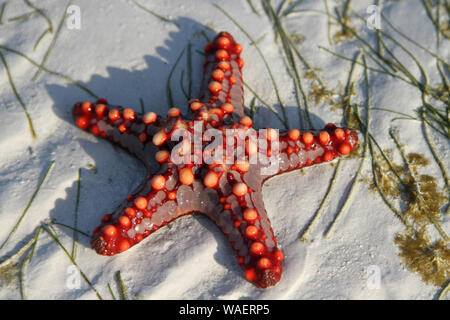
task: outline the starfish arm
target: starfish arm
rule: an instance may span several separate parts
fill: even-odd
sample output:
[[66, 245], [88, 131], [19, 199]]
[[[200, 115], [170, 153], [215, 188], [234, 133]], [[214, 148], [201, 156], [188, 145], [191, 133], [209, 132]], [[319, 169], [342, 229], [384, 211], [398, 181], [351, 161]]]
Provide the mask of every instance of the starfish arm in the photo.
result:
[[244, 270], [245, 278], [260, 287], [274, 286], [281, 278], [283, 254], [277, 247], [277, 241], [275, 237], [263, 203], [261, 189], [262, 177], [259, 173], [259, 165], [251, 165], [247, 168], [212, 164], [209, 169], [203, 168], [203, 185], [207, 188], [203, 191], [204, 197], [212, 200], [204, 202], [209, 204], [203, 211], [222, 231], [230, 242], [235, 252], [238, 262]]
[[[355, 130], [347, 128], [338, 128], [333, 124], [327, 124], [323, 130], [312, 130], [304, 132], [294, 129], [279, 134], [279, 152], [271, 162], [277, 166], [277, 171], [265, 177], [265, 179], [282, 173], [325, 162], [328, 162], [339, 157], [345, 156], [354, 151], [358, 144], [358, 135]], [[265, 132], [271, 132], [271, 128]]]
[[[204, 73], [201, 92], [201, 101], [205, 103], [208, 108], [217, 108], [221, 107], [225, 112], [231, 113], [234, 111], [240, 117], [244, 115], [244, 107], [243, 82], [241, 70], [244, 64], [244, 62], [240, 55], [242, 51], [242, 46], [236, 43], [232, 36], [228, 33], [222, 32], [215, 37], [213, 41], [205, 46], [205, 52], [206, 58], [204, 64]], [[230, 103], [233, 108], [230, 112]]]
[[198, 199], [194, 196], [196, 187], [182, 185], [179, 180], [179, 168], [173, 164], [163, 164], [156, 175], [148, 175], [143, 183], [136, 192], [128, 196], [124, 202], [111, 214], [108, 214], [103, 217], [99, 226], [94, 229], [93, 235], [91, 241], [91, 245], [99, 254], [112, 256], [127, 250], [163, 226], [181, 216], [192, 213], [201, 209]]
[[124, 108], [120, 106], [116, 106], [108, 105], [105, 99], [99, 99], [95, 104], [88, 101], [76, 103], [73, 108], [73, 117], [78, 127], [95, 135], [104, 138], [125, 149], [142, 161], [149, 170], [154, 171], [159, 167], [155, 165], [154, 158], [155, 154], [158, 149], [152, 142], [152, 137], [166, 125], [155, 113], [150, 112], [143, 115], [129, 108]]

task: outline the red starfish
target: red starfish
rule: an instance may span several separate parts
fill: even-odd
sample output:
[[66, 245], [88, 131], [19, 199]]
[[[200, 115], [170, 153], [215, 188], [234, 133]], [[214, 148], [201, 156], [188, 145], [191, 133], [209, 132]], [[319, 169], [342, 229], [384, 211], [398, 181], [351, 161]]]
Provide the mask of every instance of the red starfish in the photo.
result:
[[[178, 108], [169, 109], [166, 121], [152, 112], [141, 115], [131, 109], [108, 105], [105, 99], [99, 99], [94, 105], [90, 102], [76, 103], [73, 112], [77, 126], [123, 147], [142, 161], [149, 170], [149, 174], [140, 188], [134, 193], [112, 214], [105, 215], [100, 225], [94, 230], [91, 242], [93, 248], [101, 255], [113, 255], [127, 250], [161, 227], [181, 216], [193, 213], [203, 213], [214, 221], [227, 237], [233, 247], [247, 279], [260, 287], [274, 286], [281, 278], [283, 254], [279, 249], [264, 207], [261, 189], [264, 181], [274, 175], [261, 173], [265, 166], [259, 162], [251, 163], [249, 156], [244, 160], [235, 160], [234, 155], [226, 155], [229, 165], [218, 161], [208, 164], [190, 161], [191, 143], [179, 143], [171, 141], [178, 129], [184, 129], [184, 138], [194, 133], [194, 125], [197, 130], [218, 129], [224, 140], [217, 145], [220, 150], [226, 147], [225, 129], [238, 129], [245, 133], [252, 130], [252, 120], [244, 114], [243, 84], [241, 72], [244, 63], [240, 56], [242, 46], [236, 43], [230, 34], [222, 31], [205, 49], [206, 57], [202, 99], [189, 101], [191, 113], [184, 117]], [[279, 169], [276, 174], [332, 160], [339, 156], [347, 155], [357, 147], [358, 136], [355, 131], [329, 124], [321, 131], [301, 132], [295, 128], [281, 133], [272, 128], [257, 136], [271, 146], [263, 151], [278, 161]], [[236, 140], [228, 138], [232, 146], [239, 145], [247, 156], [260, 152], [255, 141], [237, 136]], [[201, 159], [216, 152], [206, 149], [206, 142], [201, 140], [200, 149], [194, 151], [194, 159]], [[181, 163], [174, 161], [174, 154], [187, 161]], [[278, 153], [275, 142], [279, 142]]]

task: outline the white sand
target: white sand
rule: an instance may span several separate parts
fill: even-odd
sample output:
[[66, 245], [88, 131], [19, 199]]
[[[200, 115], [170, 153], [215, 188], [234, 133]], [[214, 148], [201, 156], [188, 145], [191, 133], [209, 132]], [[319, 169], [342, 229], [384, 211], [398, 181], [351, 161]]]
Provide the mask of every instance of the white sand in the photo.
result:
[[[439, 288], [424, 284], [418, 275], [408, 272], [398, 257], [393, 237], [404, 228], [377, 195], [373, 194], [363, 182], [358, 184], [356, 195], [348, 211], [330, 239], [323, 239], [322, 234], [342, 202], [360, 161], [356, 158], [345, 161], [336, 188], [323, 217], [314, 231], [309, 244], [301, 243], [297, 237], [316, 209], [326, 190], [333, 171], [331, 166], [323, 165], [284, 175], [269, 181], [264, 188], [265, 204], [280, 246], [286, 255], [282, 280], [275, 287], [260, 290], [245, 280], [231, 248], [217, 227], [204, 217], [185, 217], [160, 230], [127, 252], [113, 257], [100, 257], [89, 247], [89, 239], [81, 235], [76, 261], [103, 298], [110, 298], [107, 287], [108, 282], [118, 296], [115, 274], [119, 269], [131, 298], [158, 299], [268, 299], [432, 299]], [[13, 253], [31, 238], [38, 226], [50, 218], [72, 226], [75, 203], [78, 168], [83, 167], [78, 229], [90, 233], [105, 213], [109, 213], [140, 183], [145, 173], [143, 166], [126, 153], [75, 128], [70, 119], [71, 106], [77, 101], [88, 99], [86, 93], [57, 77], [45, 73], [35, 82], [30, 81], [37, 69], [20, 56], [5, 53], [15, 84], [31, 115], [38, 137], [37, 141], [32, 141], [24, 113], [12, 92], [4, 67], [0, 69], [0, 243], [8, 236], [52, 159], [55, 164], [17, 232], [1, 251], [0, 256]], [[81, 9], [81, 30], [70, 30], [64, 25], [46, 67], [80, 81], [98, 95], [107, 98], [109, 102], [139, 109], [139, 98], [143, 98], [146, 109], [164, 114], [168, 105], [165, 87], [167, 77], [180, 51], [191, 41], [194, 49], [202, 50], [205, 41], [198, 33], [204, 24], [212, 23], [215, 29], [230, 31], [244, 46], [244, 78], [264, 99], [275, 104], [276, 98], [262, 61], [243, 33], [207, 0], [139, 1], [159, 14], [175, 20], [181, 27], [162, 22], [137, 7], [132, 1], [73, 0]], [[66, 284], [70, 279], [71, 263], [59, 246], [47, 234], [41, 233], [33, 260], [25, 269], [25, 292], [28, 299], [96, 299], [95, 294], [82, 279], [79, 289], [69, 289]], [[265, 34], [259, 45], [274, 72], [293, 127], [298, 126], [298, 114], [291, 80], [286, 73], [272, 29], [258, 1], [253, 1], [261, 15], [257, 17], [244, 0], [228, 0], [221, 4], [256, 39]], [[307, 37], [299, 48], [311, 64], [321, 69], [331, 88], [346, 81], [349, 64], [319, 49], [317, 45], [328, 46], [326, 16], [318, 14], [302, 14], [287, 20], [287, 27]], [[0, 30], [0, 44], [17, 49], [40, 63], [53, 36], [47, 35], [35, 52], [32, 46], [47, 26], [45, 20], [36, 15], [23, 22], [6, 22], [10, 18], [32, 11], [21, 1], [9, 0]], [[418, 1], [386, 2], [384, 13], [399, 27], [417, 41], [435, 51], [434, 29]], [[410, 113], [421, 104], [417, 90], [392, 79], [371, 74], [372, 106]], [[421, 133], [420, 123], [398, 121], [402, 139], [409, 152], [425, 152], [431, 158]], [[385, 148], [394, 147], [387, 133], [392, 115], [384, 112], [373, 112], [371, 129]], [[327, 105], [312, 109], [317, 127], [327, 122], [340, 122], [340, 113], [331, 111]], [[65, 6], [65, 1], [33, 1], [46, 10], [56, 27]], [[438, 80], [433, 57], [406, 43], [430, 73], [430, 83]], [[172, 86], [176, 104], [186, 111], [185, 100], [178, 85], [181, 70], [186, 67], [184, 57], [174, 74]], [[20, 295], [17, 280], [8, 285], [0, 279], [0, 299], [19, 299]], [[261, 126], [282, 127], [269, 111], [261, 109], [255, 120]], [[194, 94], [199, 91], [203, 57], [194, 51]], [[372, 265], [379, 269], [382, 278], [377, 289], [367, 285]], [[55, 227], [63, 244], [70, 251], [72, 244], [72, 231]], [[332, 48], [351, 56], [357, 49], [352, 41]], [[444, 160], [449, 158], [448, 141], [439, 140], [438, 147]], [[324, 10], [322, 1], [307, 1], [302, 7]], [[355, 7], [362, 15], [371, 1], [353, 1]], [[440, 178], [437, 166], [431, 164], [426, 172]], [[363, 91], [358, 88], [354, 101], [364, 101]], [[87, 164], [96, 164], [98, 174], [87, 169]], [[448, 56], [448, 44], [441, 48], [441, 56]], [[410, 59], [403, 62], [417, 75]], [[373, 32], [366, 28], [366, 37], [374, 37]], [[246, 90], [246, 104], [253, 96]], [[447, 220], [443, 225], [449, 233], [450, 224]], [[358, 68], [358, 83], [364, 86]]]

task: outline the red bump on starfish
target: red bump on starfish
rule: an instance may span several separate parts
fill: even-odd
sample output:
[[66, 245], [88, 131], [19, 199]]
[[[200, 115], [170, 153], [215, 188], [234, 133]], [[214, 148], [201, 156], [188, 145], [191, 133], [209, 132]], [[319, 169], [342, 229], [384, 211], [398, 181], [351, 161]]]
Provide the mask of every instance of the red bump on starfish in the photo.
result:
[[126, 239], [121, 239], [123, 240], [119, 241], [118, 246], [118, 250], [119, 252], [123, 252], [129, 249], [130, 248], [130, 244], [128, 240]]
[[148, 200], [144, 197], [139, 197], [134, 200], [134, 205], [135, 205], [137, 209], [141, 210], [145, 210], [147, 208], [148, 204]]
[[222, 87], [221, 83], [216, 81], [213, 81], [209, 83], [208, 87], [210, 91], [213, 95], [217, 95], [222, 89]]
[[217, 70], [214, 70], [212, 74], [212, 78], [216, 81], [221, 82], [223, 81], [225, 77], [225, 73], [220, 69], [215, 69]]
[[175, 118], [180, 116], [181, 114], [181, 113], [180, 109], [176, 108], [172, 108], [168, 110], [167, 115], [168, 118]]
[[230, 70], [230, 65], [229, 63], [225, 61], [220, 61], [222, 62], [219, 62], [217, 66], [218, 66], [218, 68], [225, 72], [229, 70]]
[[309, 145], [313, 143], [314, 141], [314, 136], [313, 134], [309, 132], [305, 132], [302, 136], [302, 141], [307, 145]]
[[227, 51], [222, 49], [216, 51], [216, 55], [215, 56], [217, 60], [221, 61], [228, 60], [230, 57]]
[[112, 216], [111, 214], [107, 214], [103, 216], [101, 221], [104, 222], [109, 222], [111, 220]]
[[254, 209], [246, 208], [243, 214], [244, 221], [245, 220], [250, 223], [254, 223], [257, 220], [258, 216], [257, 212]]
[[278, 137], [278, 133], [277, 130], [271, 128], [267, 128], [269, 129], [266, 129], [266, 139], [269, 141], [273, 141], [277, 140], [279, 136]]
[[281, 252], [283, 251], [277, 250], [274, 252], [274, 256], [277, 261], [282, 262], [284, 258], [284, 254]]
[[148, 136], [145, 132], [141, 132], [143, 133], [140, 133], [138, 137], [139, 141], [142, 141], [140, 142], [145, 143], [147, 141], [148, 137]]
[[135, 119], [135, 113], [133, 109], [129, 108], [125, 108], [123, 111], [123, 118], [128, 121], [131, 121]]
[[225, 103], [221, 105], [221, 109], [226, 113], [228, 114], [232, 114], [234, 110], [234, 108], [232, 104], [228, 103]]
[[192, 111], [196, 111], [200, 109], [205, 106], [204, 104], [198, 101], [194, 101], [190, 103], [190, 107]]
[[113, 225], [105, 225], [107, 226], [103, 227], [102, 232], [103, 233], [105, 237], [109, 238], [113, 238], [118, 235], [117, 228]]
[[339, 145], [338, 150], [341, 155], [345, 155], [349, 154], [352, 150], [352, 149], [349, 143], [345, 142], [344, 142]]
[[328, 162], [334, 159], [334, 156], [332, 152], [328, 150], [324, 152], [323, 157], [323, 161]]
[[246, 195], [248, 191], [248, 188], [246, 184], [242, 182], [238, 182], [233, 185], [232, 192], [238, 197], [242, 197]]
[[185, 185], [191, 185], [193, 182], [195, 177], [194, 176], [191, 168], [182, 168], [179, 173], [180, 182]]
[[163, 145], [168, 139], [169, 138], [164, 129], [162, 129], [154, 135], [152, 140], [154, 144], [154, 145], [159, 146]]
[[204, 49], [205, 53], [207, 53], [211, 52], [214, 48], [214, 44], [212, 43], [207, 43], [209, 44], [205, 45]]
[[173, 200], [177, 199], [176, 198], [176, 193], [174, 192], [170, 192], [167, 194], [168, 198], [168, 199]]
[[125, 214], [130, 218], [132, 218], [136, 217], [136, 210], [134, 209], [135, 208], [129, 207], [125, 209]]
[[269, 259], [265, 257], [258, 259], [257, 265], [259, 269], [267, 269], [271, 267], [272, 265]]
[[157, 175], [152, 178], [151, 183], [152, 188], [156, 190], [161, 190], [165, 188], [166, 180], [166, 178], [162, 175]]
[[251, 118], [247, 116], [244, 116], [240, 118], [239, 123], [243, 125], [243, 126], [250, 127], [252, 126], [252, 122], [253, 123]]
[[233, 49], [235, 53], [239, 55], [242, 51], [243, 49], [242, 45], [240, 44], [236, 44]]
[[105, 104], [97, 104], [95, 107], [95, 112], [98, 118], [102, 118], [105, 115], [107, 108]]
[[126, 132], [127, 128], [125, 124], [126, 123], [122, 123], [118, 126], [118, 130], [122, 133]]
[[244, 276], [245, 274], [245, 277], [248, 281], [253, 282], [257, 279], [256, 273], [254, 268], [251, 268], [246, 270]]
[[228, 49], [230, 47], [231, 43], [230, 39], [227, 37], [219, 37], [218, 39], [217, 37], [216, 43], [217, 47], [221, 49]]
[[239, 58], [236, 60], [240, 69], [242, 69], [244, 66], [244, 60], [241, 58]]
[[[109, 105], [103, 98], [92, 105], [88, 102], [79, 102], [74, 105], [73, 116], [78, 127], [108, 140], [127, 150], [143, 162], [149, 170], [145, 181], [140, 188], [127, 197], [114, 213], [105, 215], [99, 226], [94, 229], [91, 245], [102, 256], [111, 256], [120, 253], [135, 245], [155, 231], [181, 216], [196, 213], [204, 214], [214, 221], [228, 237], [236, 253], [238, 262], [244, 270], [246, 279], [263, 288], [274, 285], [281, 279], [283, 255], [279, 248], [263, 203], [262, 190], [263, 182], [275, 175], [265, 175], [260, 171], [263, 165], [225, 155], [226, 163], [200, 164], [188, 162], [189, 149], [183, 146], [178, 150], [187, 162], [177, 165], [170, 156], [176, 144], [169, 141], [175, 129], [183, 128], [192, 134], [196, 120], [203, 120], [203, 129], [213, 127], [221, 132], [225, 147], [227, 129], [237, 129], [247, 132], [253, 125], [252, 120], [244, 115], [243, 83], [241, 70], [244, 61], [238, 57], [243, 47], [236, 43], [230, 34], [222, 32], [206, 48], [206, 59], [201, 98], [189, 100], [190, 114], [184, 115], [177, 109], [170, 109], [165, 120], [152, 111], [143, 115], [129, 108]], [[269, 148], [267, 153], [278, 158], [279, 174], [334, 159], [348, 154], [357, 147], [358, 137], [356, 131], [329, 124], [322, 131], [312, 130], [302, 135], [298, 129], [278, 132], [270, 127], [263, 136], [256, 135], [256, 141], [261, 138], [271, 141], [280, 140], [280, 150], [276, 154]], [[258, 144], [248, 137], [245, 141], [246, 155], [258, 153]], [[203, 144], [201, 150], [194, 150], [194, 156], [204, 159]]]
[[127, 229], [130, 227], [131, 223], [131, 221], [129, 217], [125, 215], [123, 216], [121, 216], [118, 220], [119, 224], [122, 228]]
[[156, 122], [157, 118], [157, 114], [153, 112], [149, 112], [145, 114], [142, 119], [143, 123], [147, 125]]
[[104, 105], [108, 104], [108, 102], [105, 98], [99, 98], [98, 100], [97, 98], [96, 104], [106, 104]]
[[254, 255], [259, 256], [264, 254], [265, 250], [265, 245], [260, 242], [256, 241], [252, 243], [250, 247], [250, 252]]
[[76, 120], [76, 124], [79, 128], [83, 129], [87, 129], [89, 126], [90, 122], [90, 118], [86, 116], [78, 116]]
[[345, 140], [345, 131], [342, 129], [341, 128], [337, 128], [334, 132], [334, 135], [337, 140], [341, 141]]
[[159, 163], [162, 163], [167, 162], [170, 156], [170, 153], [166, 150], [161, 150], [157, 152], [155, 156], [155, 160]]
[[203, 180], [203, 182], [205, 186], [210, 188], [214, 188], [218, 185], [219, 177], [217, 173], [213, 171], [209, 171], [205, 176]]
[[289, 130], [288, 134], [289, 138], [293, 141], [297, 141], [299, 139], [300, 135], [300, 131], [297, 129], [293, 129]]
[[214, 114], [218, 116], [220, 120], [223, 116], [223, 112], [221, 108], [218, 108], [214, 107], [210, 109], [209, 110], [210, 114]]
[[245, 233], [247, 237], [253, 240], [255, 240], [257, 237], [259, 232], [257, 227], [253, 225], [250, 225], [246, 227]]
[[245, 141], [245, 149], [247, 154], [250, 155], [255, 155], [258, 151], [258, 146], [257, 142], [253, 141], [249, 139]]
[[250, 165], [248, 161], [242, 160], [243, 161], [238, 160], [237, 162], [236, 160], [235, 166], [238, 171], [242, 173], [244, 173], [248, 171], [250, 167]]
[[318, 138], [319, 142], [323, 145], [326, 145], [330, 140], [330, 136], [328, 132], [326, 131], [321, 131], [318, 136]]
[[100, 134], [100, 130], [98, 126], [95, 124], [93, 125], [92, 125], [90, 129], [91, 133], [97, 136]]
[[92, 113], [93, 109], [93, 104], [91, 102], [87, 101], [82, 103], [81, 108], [82, 113], [86, 115], [90, 115]]
[[119, 119], [120, 119], [120, 114], [119, 110], [115, 109], [113, 109], [109, 111], [108, 115], [110, 120], [113, 122]]

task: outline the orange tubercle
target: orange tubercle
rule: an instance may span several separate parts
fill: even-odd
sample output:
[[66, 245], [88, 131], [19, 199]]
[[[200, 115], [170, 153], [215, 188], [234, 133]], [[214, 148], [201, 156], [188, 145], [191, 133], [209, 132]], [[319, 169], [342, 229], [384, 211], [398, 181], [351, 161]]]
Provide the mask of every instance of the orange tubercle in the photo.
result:
[[303, 142], [304, 143], [308, 145], [313, 143], [314, 139], [314, 138], [313, 134], [309, 132], [305, 132], [302, 136], [302, 140]]
[[250, 252], [254, 255], [262, 255], [264, 253], [265, 249], [265, 246], [260, 242], [256, 241], [252, 243], [250, 247]]
[[330, 137], [329, 133], [325, 131], [321, 131], [318, 136], [319, 142], [324, 145], [328, 143], [330, 141]]
[[252, 223], [256, 221], [258, 217], [256, 210], [248, 208], [244, 210], [243, 217], [247, 222]]
[[248, 171], [250, 166], [249, 162], [244, 160], [245, 161], [241, 161], [237, 160], [235, 164], [236, 169], [242, 173], [244, 173]]
[[143, 116], [142, 120], [144, 123], [145, 124], [151, 124], [155, 122], [156, 122], [157, 118], [157, 114], [153, 112], [148, 112]]
[[218, 68], [225, 72], [229, 70], [230, 70], [230, 65], [229, 63], [225, 61], [222, 61], [218, 63]]
[[117, 228], [115, 226], [111, 225], [107, 225], [103, 227], [102, 231], [106, 238], [112, 238], [116, 236], [117, 234]]
[[192, 172], [192, 169], [188, 168], [184, 168], [180, 170], [179, 175], [180, 182], [185, 185], [190, 185], [192, 184], [194, 180], [194, 176]]
[[300, 135], [300, 131], [297, 129], [291, 129], [290, 131], [289, 129], [288, 135], [289, 139], [291, 139], [293, 141], [297, 141], [299, 139]]
[[204, 185], [207, 187], [214, 188], [217, 186], [219, 179], [219, 178], [217, 173], [213, 171], [209, 171], [205, 176], [203, 180]]
[[222, 90], [222, 84], [216, 81], [213, 81], [209, 83], [208, 87], [210, 91], [214, 96]]
[[230, 47], [231, 43], [230, 39], [226, 37], [218, 37], [216, 41], [217, 47], [221, 49], [228, 49]]
[[231, 114], [234, 110], [234, 108], [232, 104], [228, 103], [225, 103], [221, 105], [221, 109], [228, 114]]
[[334, 131], [334, 136], [335, 136], [337, 140], [341, 141], [345, 140], [345, 133], [343, 129], [339, 128]]
[[221, 49], [216, 51], [216, 55], [215, 55], [217, 60], [222, 60], [220, 61], [227, 60], [229, 59], [229, 55], [227, 51], [225, 50]]
[[161, 150], [156, 153], [155, 158], [158, 163], [162, 163], [166, 162], [169, 158], [170, 154], [169, 151], [165, 150]]
[[152, 188], [156, 190], [161, 190], [165, 188], [166, 180], [166, 178], [162, 175], [157, 175], [152, 178], [151, 183]]
[[242, 182], [237, 182], [239, 183], [234, 184], [232, 190], [233, 192], [236, 196], [241, 197], [248, 193], [248, 188], [246, 184]]
[[119, 110], [115, 109], [113, 109], [109, 111], [108, 116], [110, 120], [114, 122], [115, 121], [119, 119], [120, 119], [120, 114]]
[[130, 108], [127, 108], [123, 110], [123, 118], [126, 120], [130, 121], [135, 119], [135, 114], [134, 110]]
[[76, 125], [81, 129], [86, 129], [88, 128], [90, 124], [90, 120], [89, 117], [85, 116], [78, 116], [76, 120]]
[[119, 225], [124, 228], [129, 228], [130, 224], [131, 226], [131, 221], [129, 217], [125, 215], [123, 216], [121, 216], [118, 220]]
[[146, 209], [148, 205], [148, 202], [147, 198], [143, 197], [139, 197], [134, 200], [134, 205], [135, 205], [137, 209], [142, 210]]
[[256, 239], [258, 235], [259, 231], [257, 227], [253, 225], [249, 225], [251, 226], [247, 226], [246, 230], [245, 228], [245, 233], [248, 238], [252, 239]]
[[269, 259], [265, 257], [258, 259], [257, 265], [259, 269], [267, 269], [271, 267], [272, 265]]
[[343, 143], [341, 143], [338, 147], [338, 152], [342, 155], [346, 155], [350, 153], [351, 151], [351, 147], [349, 143], [345, 142]]
[[221, 69], [217, 69], [212, 72], [212, 78], [216, 81], [221, 82], [225, 78], [225, 74]]

